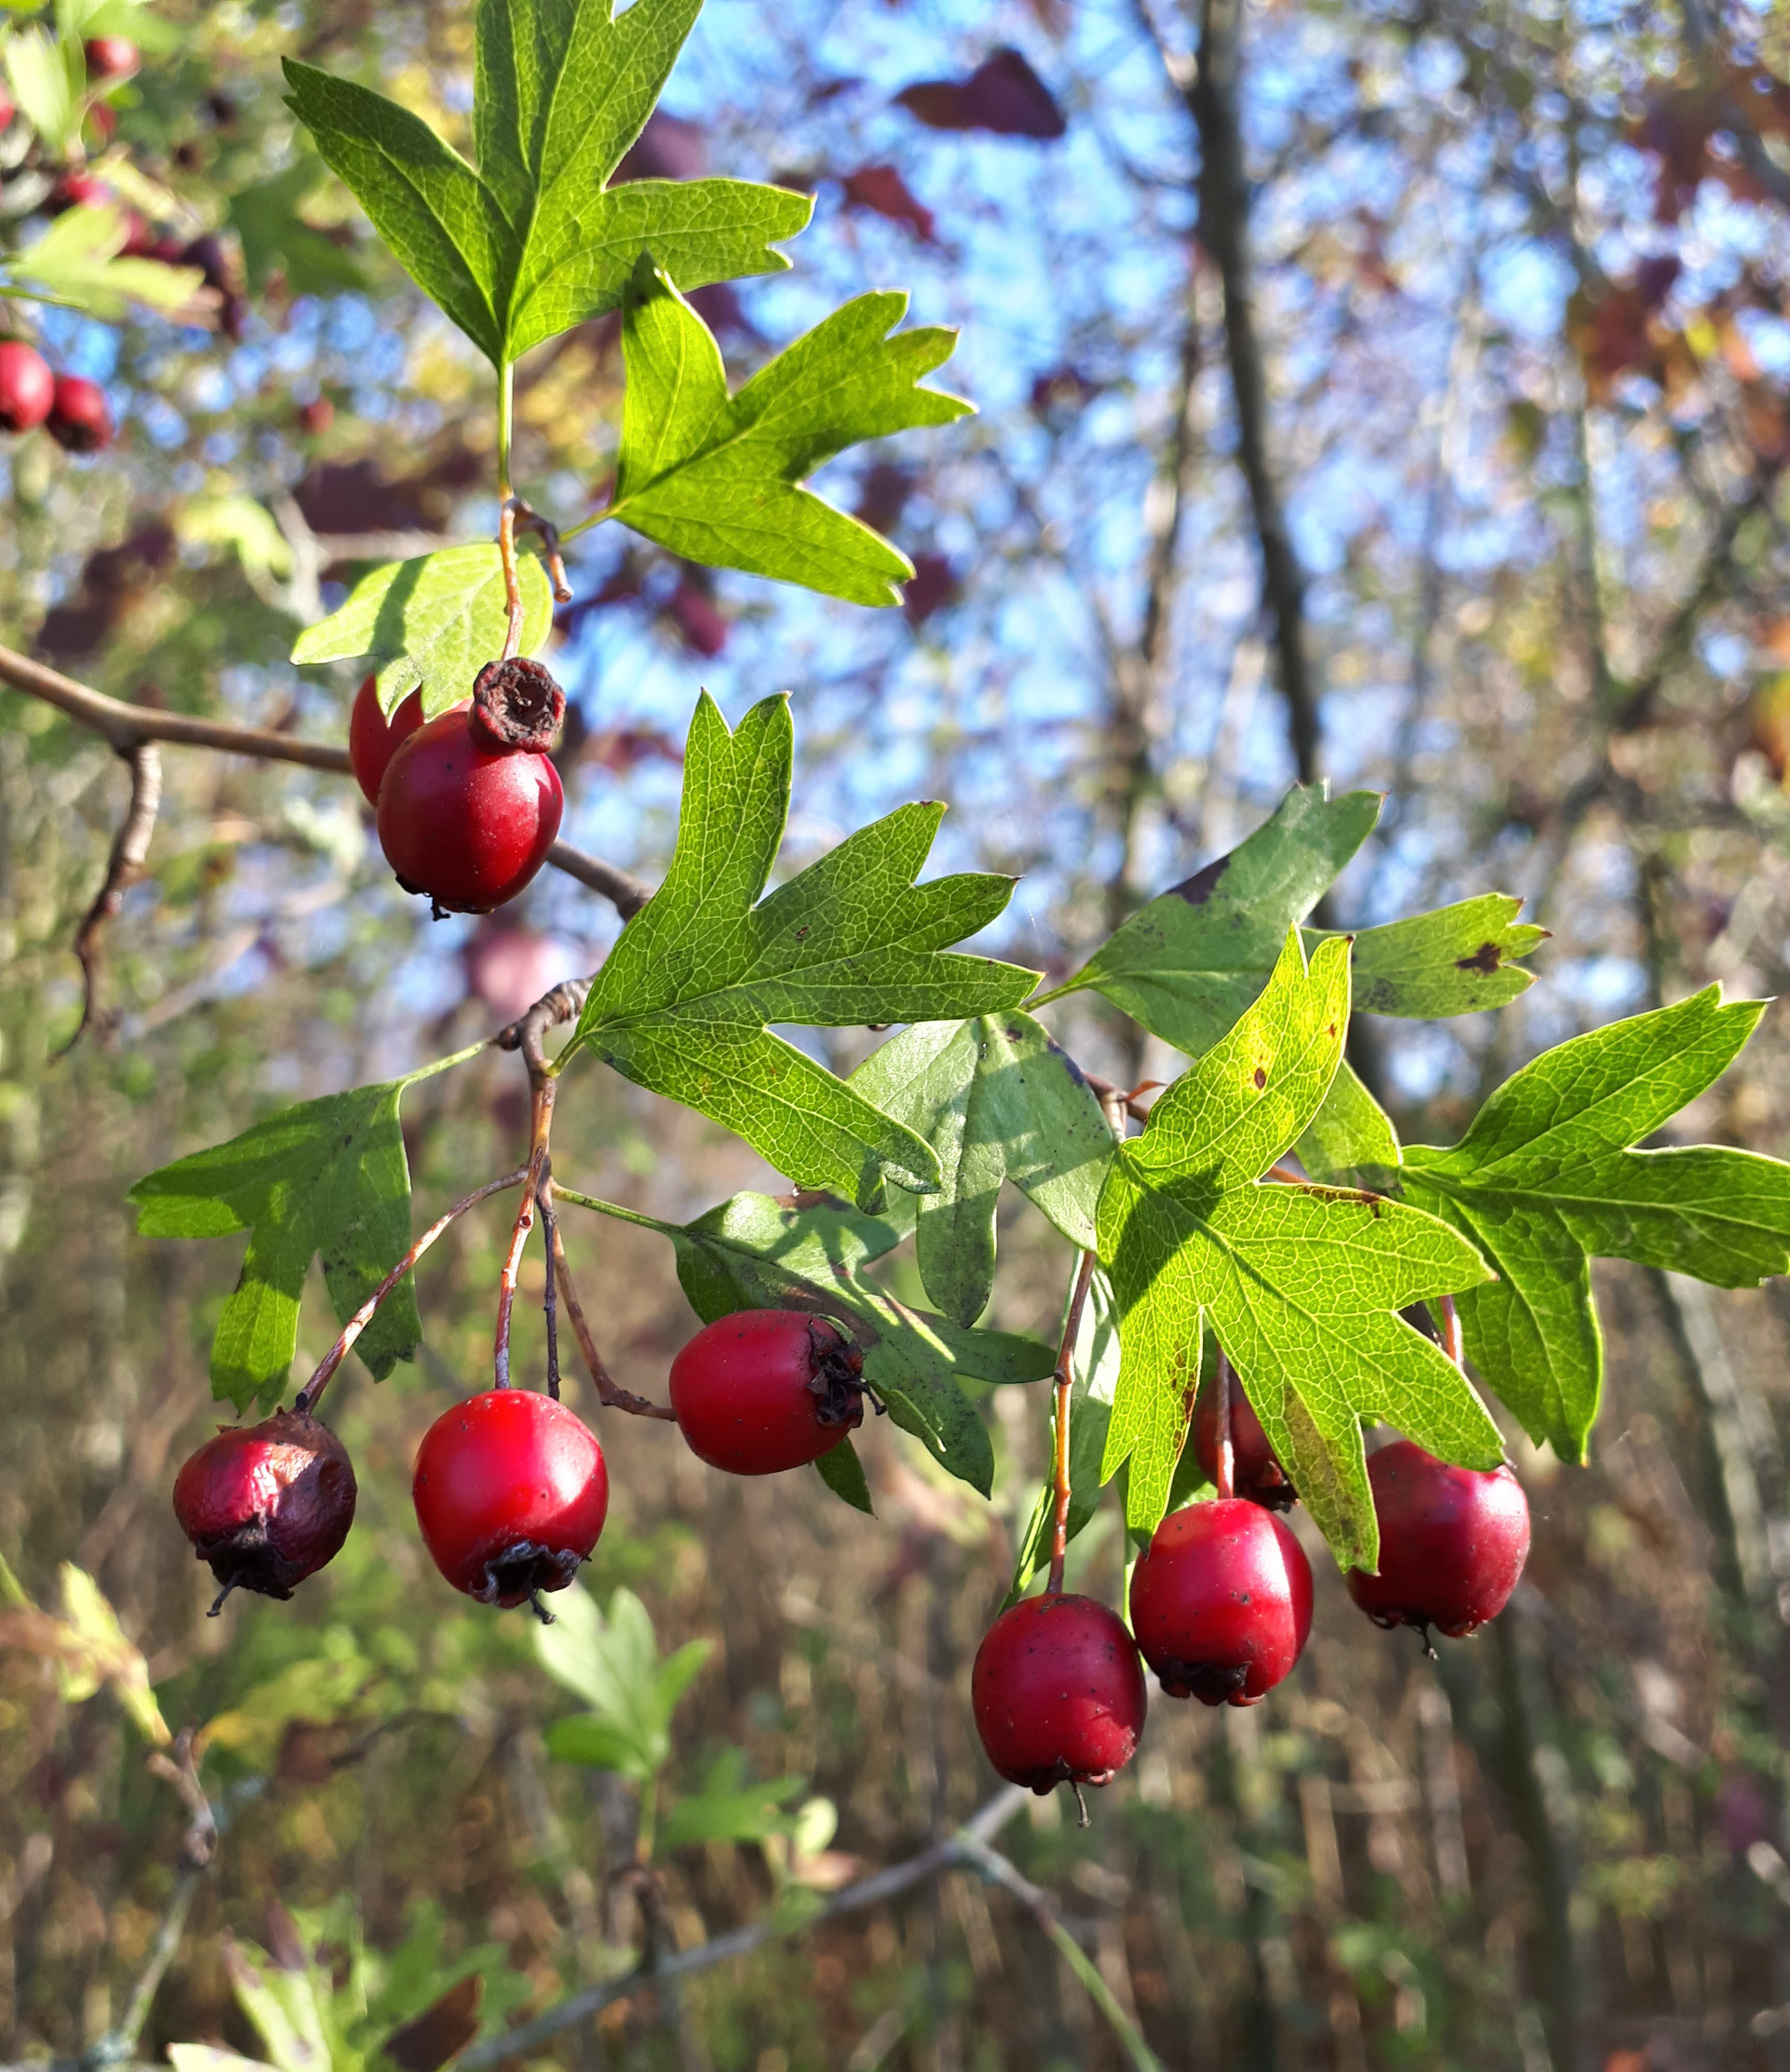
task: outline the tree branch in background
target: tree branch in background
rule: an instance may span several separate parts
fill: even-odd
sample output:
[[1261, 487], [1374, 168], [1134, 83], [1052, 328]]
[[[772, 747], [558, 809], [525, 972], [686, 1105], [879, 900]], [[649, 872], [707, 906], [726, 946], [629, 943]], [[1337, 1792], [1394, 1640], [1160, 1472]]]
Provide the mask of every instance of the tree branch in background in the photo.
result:
[[159, 750], [152, 742], [140, 742], [123, 754], [131, 771], [131, 791], [127, 811], [113, 843], [104, 882], [77, 931], [73, 947], [83, 972], [83, 1003], [80, 1018], [69, 1039], [55, 1055], [57, 1059], [69, 1054], [90, 1026], [108, 1034], [111, 1022], [97, 1013], [97, 985], [101, 962], [101, 935], [105, 923], [120, 911], [125, 892], [142, 876], [160, 803], [162, 778]]
[[1199, 238], [1218, 269], [1223, 283], [1225, 341], [1237, 414], [1239, 462], [1246, 479], [1262, 555], [1264, 596], [1274, 618], [1280, 686], [1287, 709], [1289, 737], [1299, 779], [1311, 783], [1321, 773], [1319, 688], [1308, 652], [1305, 606], [1307, 578], [1294, 545], [1269, 454], [1267, 383], [1256, 316], [1249, 232], [1250, 190], [1245, 165], [1240, 115], [1242, 0], [1204, 0], [1199, 60], [1192, 84], [1183, 89], [1201, 143]]
[[1730, 86], [1727, 66], [1703, 0], [1681, 0], [1686, 36], [1694, 66], [1706, 87], [1714, 95], [1722, 117], [1734, 137], [1735, 146], [1748, 173], [1779, 203], [1790, 208], [1790, 174], [1767, 150], [1757, 126]]
[[[144, 743], [163, 742], [305, 766], [343, 775], [352, 773], [347, 749], [302, 739], [270, 730], [246, 727], [131, 705], [100, 693], [12, 650], [0, 647], [0, 682], [55, 707], [128, 758]], [[565, 841], [556, 841], [548, 856], [549, 863], [611, 902], [625, 920], [645, 904], [651, 890], [626, 872]]]

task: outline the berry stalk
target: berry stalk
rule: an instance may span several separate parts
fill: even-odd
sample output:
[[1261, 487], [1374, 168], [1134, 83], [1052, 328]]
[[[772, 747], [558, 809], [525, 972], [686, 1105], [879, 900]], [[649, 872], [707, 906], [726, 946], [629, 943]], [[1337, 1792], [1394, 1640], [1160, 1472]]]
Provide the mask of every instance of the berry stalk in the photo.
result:
[[336, 1369], [386, 1298], [450, 1225], [461, 1215], [492, 1195], [519, 1184], [531, 1177], [526, 1167], [485, 1184], [452, 1206], [417, 1240], [349, 1321], [294, 1402], [300, 1413], [313, 1410]]
[[1047, 1595], [1062, 1591], [1072, 1490], [1070, 1463], [1070, 1424], [1074, 1350], [1096, 1262], [1094, 1252], [1083, 1252], [1069, 1305], [1053, 1377], [1056, 1388], [1055, 1505]]
[[1230, 1499], [1234, 1496], [1235, 1454], [1231, 1428], [1231, 1388], [1232, 1372], [1227, 1356], [1221, 1347], [1217, 1350], [1215, 1379], [1217, 1428], [1215, 1486], [1219, 1498]]

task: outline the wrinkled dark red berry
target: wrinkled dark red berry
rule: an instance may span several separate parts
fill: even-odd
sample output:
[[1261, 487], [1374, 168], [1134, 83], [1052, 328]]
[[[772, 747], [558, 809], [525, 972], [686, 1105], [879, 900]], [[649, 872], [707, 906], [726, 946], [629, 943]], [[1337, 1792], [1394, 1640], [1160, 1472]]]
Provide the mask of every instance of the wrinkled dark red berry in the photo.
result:
[[430, 1427], [418, 1449], [413, 1477], [413, 1501], [421, 1535], [439, 1570], [454, 1588], [481, 1601], [508, 1608], [530, 1601], [544, 1620], [538, 1595], [567, 1588], [596, 1545], [606, 1516], [609, 1482], [603, 1455], [595, 1436], [570, 1409], [547, 1395], [521, 1388], [486, 1391], [450, 1408]]
[[[1233, 1457], [1233, 1491], [1235, 1495], [1274, 1511], [1289, 1510], [1296, 1500], [1296, 1492], [1278, 1459], [1258, 1416], [1234, 1372], [1230, 1375], [1230, 1421]], [[1207, 1479], [1217, 1485], [1218, 1476], [1219, 1395], [1215, 1375], [1203, 1383], [1197, 1400], [1192, 1435], [1197, 1459]]]
[[1164, 1518], [1133, 1570], [1129, 1603], [1137, 1644], [1169, 1696], [1196, 1697], [1206, 1705], [1255, 1704], [1291, 1671], [1307, 1642], [1312, 1616], [1313, 1587], [1309, 1563], [1297, 1541], [1279, 1519], [1242, 1497], [1196, 1503]]
[[0, 341], [0, 431], [21, 433], [42, 424], [48, 416], [55, 397], [55, 381], [47, 363], [33, 347], [18, 340]]
[[1059, 1783], [1096, 1786], [1107, 1783], [1135, 1753], [1147, 1708], [1145, 1681], [1136, 1646], [1123, 1623], [1110, 1608], [1084, 1596], [1053, 1593], [1021, 1601], [1001, 1615], [983, 1638], [971, 1672], [972, 1706], [977, 1728], [990, 1762], [1002, 1777], [1043, 1795]]
[[761, 1309], [736, 1312], [704, 1328], [679, 1351], [671, 1367], [669, 1394], [686, 1442], [705, 1462], [729, 1472], [748, 1475], [770, 1474], [810, 1462], [829, 1450], [863, 1420], [862, 1355], [834, 1323], [803, 1311]]
[[1530, 1515], [1522, 1488], [1508, 1465], [1486, 1473], [1445, 1464], [1409, 1440], [1400, 1440], [1377, 1450], [1368, 1460], [1368, 1474], [1380, 1528], [1379, 1572], [1351, 1572], [1346, 1579], [1350, 1595], [1377, 1625], [1436, 1629], [1450, 1638], [1465, 1638], [1503, 1610], [1521, 1577], [1530, 1544]]
[[182, 1529], [222, 1586], [214, 1614], [232, 1589], [244, 1589], [280, 1599], [289, 1598], [297, 1584], [330, 1561], [344, 1543], [354, 1517], [358, 1492], [352, 1466], [343, 1444], [330, 1430], [303, 1412], [278, 1412], [259, 1425], [224, 1428], [184, 1463], [174, 1483], [173, 1507]]
[[83, 454], [99, 451], [111, 445], [114, 434], [113, 421], [104, 391], [97, 383], [79, 376], [60, 376], [55, 380], [51, 406], [45, 422], [47, 431], [65, 450]]

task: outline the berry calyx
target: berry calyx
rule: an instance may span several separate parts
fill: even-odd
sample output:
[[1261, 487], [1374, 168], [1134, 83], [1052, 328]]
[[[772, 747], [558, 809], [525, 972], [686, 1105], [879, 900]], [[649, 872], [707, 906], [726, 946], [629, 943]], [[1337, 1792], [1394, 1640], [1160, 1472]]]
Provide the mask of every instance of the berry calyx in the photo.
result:
[[1381, 1448], [1368, 1458], [1368, 1474], [1381, 1534], [1378, 1573], [1353, 1570], [1345, 1579], [1352, 1597], [1382, 1627], [1434, 1627], [1449, 1638], [1465, 1638], [1505, 1608], [1521, 1574], [1531, 1540], [1529, 1507], [1521, 1485], [1508, 1465], [1487, 1473], [1446, 1464], [1407, 1439]]
[[46, 421], [46, 429], [65, 450], [83, 454], [101, 451], [110, 445], [115, 434], [112, 415], [103, 390], [97, 383], [80, 376], [62, 376], [55, 379], [51, 405]]
[[571, 1410], [546, 1394], [512, 1388], [491, 1390], [453, 1406], [433, 1424], [419, 1447], [413, 1476], [413, 1498], [421, 1535], [440, 1572], [454, 1588], [481, 1601], [509, 1609], [528, 1601], [544, 1622], [551, 1622], [539, 1594], [566, 1589], [597, 1544], [606, 1516], [609, 1477], [597, 1437]]
[[1197, 1698], [1208, 1706], [1254, 1704], [1291, 1671], [1310, 1634], [1314, 1589], [1309, 1562], [1296, 1540], [1279, 1519], [1252, 1502], [1234, 1497], [1194, 1504], [1164, 1518], [1133, 1570], [1129, 1603], [1136, 1642], [1168, 1696]]
[[470, 726], [475, 739], [489, 748], [546, 754], [565, 715], [565, 694], [544, 666], [537, 661], [519, 656], [490, 662], [481, 669], [474, 680]]
[[1109, 1607], [1083, 1596], [1057, 1593], [1021, 1601], [1001, 1615], [983, 1638], [972, 1670], [971, 1698], [976, 1725], [990, 1762], [1001, 1777], [1045, 1795], [1058, 1783], [1102, 1786], [1128, 1762], [1135, 1751], [1147, 1711], [1147, 1691], [1138, 1650], [1123, 1623]]
[[376, 676], [369, 674], [359, 687], [351, 712], [347, 745], [354, 774], [369, 804], [376, 805], [384, 773], [400, 744], [425, 724], [421, 687], [400, 701], [388, 720], [379, 703]]
[[[1229, 1368], [1230, 1431], [1233, 1455], [1233, 1489], [1235, 1495], [1275, 1511], [1290, 1509], [1298, 1498], [1237, 1377]], [[1220, 1398], [1216, 1375], [1203, 1383], [1196, 1402], [1192, 1435], [1197, 1460], [1208, 1480], [1217, 1484]]]
[[557, 771], [545, 754], [492, 746], [473, 734], [471, 712], [458, 708], [424, 724], [399, 746], [388, 764], [378, 792], [377, 828], [383, 850], [404, 890], [429, 897], [439, 911], [487, 913], [518, 894], [538, 873], [557, 836], [563, 809], [563, 791]]
[[83, 46], [86, 71], [89, 81], [96, 85], [111, 85], [133, 76], [140, 67], [140, 53], [135, 43], [121, 35], [103, 35], [88, 39]]
[[54, 400], [55, 381], [47, 363], [32, 347], [14, 339], [0, 343], [0, 430], [10, 433], [23, 432], [42, 424], [49, 413]]
[[669, 1396], [685, 1441], [700, 1459], [727, 1472], [752, 1476], [774, 1473], [812, 1462], [834, 1446], [863, 1419], [862, 1354], [830, 1320], [798, 1310], [760, 1309], [737, 1312], [706, 1326], [679, 1350], [670, 1368]]
[[328, 1563], [344, 1543], [355, 1515], [358, 1489], [350, 1458], [336, 1435], [303, 1411], [280, 1411], [257, 1426], [224, 1428], [186, 1461], [174, 1482], [172, 1507], [181, 1528], [223, 1587], [211, 1611], [215, 1617], [232, 1589], [242, 1588], [283, 1600], [289, 1598], [298, 1583]]

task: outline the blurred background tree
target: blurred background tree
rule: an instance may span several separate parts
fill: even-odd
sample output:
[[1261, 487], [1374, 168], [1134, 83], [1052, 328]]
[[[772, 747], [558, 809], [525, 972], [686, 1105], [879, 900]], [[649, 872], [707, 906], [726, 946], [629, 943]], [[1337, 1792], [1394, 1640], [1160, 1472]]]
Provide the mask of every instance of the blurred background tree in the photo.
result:
[[[1443, 1139], [1522, 1059], [1709, 980], [1781, 990], [1790, 958], [1790, 36], [1780, 10], [1538, 0], [1340, 7], [1310, 0], [709, 0], [667, 98], [631, 156], [638, 175], [753, 176], [816, 194], [801, 271], [700, 294], [738, 374], [846, 294], [910, 283], [918, 320], [962, 323], [951, 376], [982, 414], [840, 469], [831, 493], [891, 531], [919, 572], [903, 612], [852, 610], [593, 535], [552, 660], [572, 698], [567, 833], [643, 875], [663, 864], [675, 808], [679, 742], [700, 683], [734, 716], [788, 689], [801, 758], [788, 868], [897, 800], [951, 805], [940, 860], [1024, 878], [990, 947], [1061, 973], [1143, 898], [1234, 842], [1295, 775], [1390, 796], [1328, 917], [1370, 923], [1497, 884], [1554, 931], [1513, 1008], [1466, 1022], [1373, 1024], [1359, 1066], [1406, 1137]], [[861, 1873], [910, 1860], [989, 1797], [963, 1697], [976, 1638], [1001, 1597], [1044, 1433], [1004, 1398], [984, 1404], [1019, 1514], [993, 1513], [868, 1435], [877, 1514], [848, 1521], [817, 1484], [744, 1486], [711, 1475], [651, 1425], [603, 1424], [616, 1490], [583, 1652], [549, 1675], [527, 1625], [452, 1600], [408, 1530], [408, 1467], [438, 1404], [476, 1372], [496, 1233], [458, 1224], [421, 1275], [429, 1339], [378, 1392], [355, 1369], [337, 1384], [363, 1528], [289, 1610], [237, 1600], [214, 1625], [166, 1490], [179, 1455], [209, 1428], [204, 1347], [232, 1268], [221, 1251], [138, 1242], [123, 1189], [139, 1174], [296, 1099], [407, 1067], [520, 1011], [601, 955], [613, 913], [549, 873], [519, 911], [433, 925], [393, 889], [351, 786], [326, 775], [168, 750], [163, 810], [143, 881], [126, 896], [100, 981], [105, 1022], [54, 1063], [81, 1011], [70, 943], [103, 874], [127, 779], [116, 757], [42, 706], [0, 691], [0, 2050], [72, 2058], [126, 2029], [172, 1907], [184, 1937], [131, 2049], [205, 2041], [276, 2058], [275, 2004], [322, 2008], [331, 2059], [437, 2062], [625, 1968], [734, 1930], [798, 1927]], [[1345, 1604], [1325, 1559], [1316, 1638], [1262, 1714], [1160, 1704], [1135, 1767], [1078, 1833], [1047, 1800], [1004, 1831], [1002, 1848], [1059, 1905], [1079, 1967], [1022, 1897], [956, 1859], [881, 1904], [623, 1992], [533, 2062], [805, 2071], [1164, 2066], [1790, 2067], [1790, 1304], [1601, 1266], [1610, 1396], [1582, 1476], [1513, 1441], [1537, 1550], [1511, 1614], [1434, 1667]], [[142, 68], [104, 97], [82, 136], [93, 176], [200, 278], [178, 306], [102, 325], [64, 309], [10, 304], [58, 365], [99, 379], [122, 429], [90, 460], [38, 433], [7, 450], [0, 623], [14, 645], [124, 698], [339, 740], [352, 686], [282, 659], [362, 564], [486, 535], [496, 519], [482, 365], [395, 271], [280, 99], [282, 52], [355, 72], [462, 137], [471, 80], [470, 6], [193, 1], [129, 12]], [[566, 1179], [680, 1219], [765, 1182], [741, 1146], [612, 1078], [560, 1118]], [[599, 322], [534, 355], [521, 370], [517, 475], [525, 491], [571, 517], [618, 437], [618, 327]], [[499, 1058], [419, 1090], [404, 1116], [427, 1205], [508, 1161], [526, 1133], [523, 1087]], [[623, 1228], [571, 1231], [621, 1378], [655, 1391], [691, 1319], [661, 1248]], [[28, 245], [69, 197], [14, 10], [0, 205]], [[1702, 1133], [1783, 1154], [1790, 1145], [1787, 1036], [1775, 1017], [1696, 1121]], [[1065, 1250], [1028, 1210], [1003, 1239], [1022, 1261], [995, 1322], [1049, 1335]], [[216, 1846], [189, 1834], [192, 1809], [144, 1766], [144, 1729], [197, 1728]], [[622, 1760], [602, 1692], [686, 1668], [661, 1743]], [[1115, 1076], [1152, 1068], [1099, 1009], [1070, 1004], [1058, 1026]], [[1071, 1581], [1113, 1594], [1116, 1523], [1071, 1554]]]

